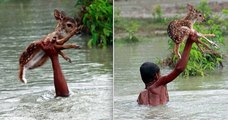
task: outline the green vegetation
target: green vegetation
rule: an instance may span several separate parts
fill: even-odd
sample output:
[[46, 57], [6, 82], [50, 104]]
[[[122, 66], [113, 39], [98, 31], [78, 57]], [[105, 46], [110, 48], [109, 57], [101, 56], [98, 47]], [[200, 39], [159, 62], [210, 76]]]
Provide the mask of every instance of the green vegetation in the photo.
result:
[[129, 25], [130, 26], [127, 26], [125, 27], [127, 32], [128, 32], [128, 37], [126, 39], [127, 41], [131, 41], [134, 42], [138, 41], [138, 39], [135, 35], [135, 34], [138, 29], [138, 23], [134, 21], [131, 21]]
[[[193, 44], [193, 46], [191, 50], [190, 55], [189, 61], [187, 67], [182, 75], [187, 76], [194, 76], [199, 75], [204, 76], [207, 70], [208, 71], [213, 70], [219, 66], [223, 66], [222, 63], [222, 56], [218, 53], [206, 53], [202, 54], [196, 44]], [[224, 39], [223, 35], [224, 35], [222, 28], [223, 27], [219, 24], [218, 23], [222, 22], [220, 18], [217, 16], [213, 16], [205, 23], [201, 23], [197, 24], [197, 22], [194, 26], [194, 29], [200, 33], [207, 34], [214, 34], [217, 36], [213, 38], [208, 38], [211, 40], [215, 42], [220, 45], [220, 46], [224, 44]], [[198, 4], [197, 9], [203, 12], [207, 19], [212, 12], [206, 1], [201, 1], [199, 5]], [[161, 63], [165, 63], [165, 64], [173, 67], [176, 63], [177, 61], [177, 57], [173, 54], [172, 54]], [[173, 50], [174, 44], [172, 40], [170, 38], [169, 41], [169, 48], [171, 52]], [[184, 48], [184, 44], [183, 42], [180, 48], [180, 52], [181, 54]], [[212, 46], [209, 46], [215, 50], [215, 51], [219, 51], [219, 48], [216, 48]], [[209, 43], [204, 39], [200, 38], [202, 42]]]
[[[209, 71], [214, 70], [220, 66], [224, 66], [222, 64], [223, 57], [220, 49], [224, 44], [224, 35], [227, 35], [228, 25], [228, 21], [223, 18], [223, 15], [228, 14], [227, 10], [222, 10], [220, 14], [214, 14], [211, 9], [208, 5], [207, 1], [202, 0], [199, 5], [194, 7], [202, 12], [206, 16], [207, 22], [203, 23], [195, 23], [194, 29], [201, 33], [206, 34], [214, 34], [217, 36], [208, 38], [218, 44], [221, 47], [217, 48], [209, 46], [218, 52], [212, 53], [201, 53], [196, 45], [194, 44], [190, 54], [190, 58], [185, 72], [181, 75], [186, 76], [196, 76], [198, 75], [203, 76]], [[132, 23], [128, 21], [134, 22], [138, 24], [138, 29], [135, 29], [134, 34], [136, 36], [139, 38], [146, 37], [154, 37], [154, 35], [159, 35], [166, 36], [167, 34], [166, 30], [169, 23], [174, 20], [183, 17], [181, 16], [168, 18], [163, 15], [163, 10], [160, 5], [154, 7], [152, 20], [151, 18], [126, 18], [118, 16], [118, 20], [115, 23], [115, 34], [117, 37], [117, 41], [123, 41], [130, 42], [122, 38], [128, 38], [125, 36], [129, 36], [127, 29], [127, 26], [131, 26]], [[173, 54], [169, 54], [164, 60], [160, 60], [159, 63], [166, 66], [173, 67], [176, 65], [177, 59]], [[174, 42], [167, 36], [168, 44], [170, 53], [172, 53], [173, 49]], [[180, 11], [186, 11], [186, 6], [180, 6]], [[182, 53], [185, 43], [182, 43], [180, 50], [180, 53]], [[209, 45], [209, 43], [203, 39], [201, 40]], [[164, 31], [157, 34], [156, 31]], [[118, 10], [118, 14], [122, 11]]]
[[[119, 33], [123, 38], [120, 39], [128, 42], [137, 41], [139, 40], [129, 40], [130, 37], [131, 39], [133, 34], [134, 37], [133, 38], [139, 38], [136, 36], [142, 36], [143, 33], [143, 36], [153, 36], [161, 33], [157, 33], [154, 31], [166, 31], [168, 25], [170, 21], [171, 21], [177, 18], [176, 17], [172, 18], [166, 18], [163, 16], [163, 12], [160, 6], [161, 5], [156, 5], [154, 11], [155, 12], [152, 12], [153, 17], [152, 19], [150, 18], [124, 18], [120, 16], [120, 12], [122, 12], [117, 8], [115, 8], [115, 16], [114, 20], [115, 24], [114, 25], [115, 29], [115, 33], [118, 38]], [[124, 32], [127, 35], [122, 36]], [[162, 35], [164, 35], [164, 32], [162, 32]]]
[[86, 31], [92, 35], [92, 37], [88, 42], [88, 46], [91, 47], [93, 46], [104, 47], [108, 45], [112, 45], [113, 41], [112, 39], [113, 37], [113, 13], [112, 4], [107, 0], [77, 0], [76, 6], [80, 5], [81, 7], [81, 21], [86, 29], [88, 29]]
[[[222, 27], [224, 27], [223, 32], [224, 30], [224, 34], [228, 34], [228, 20], [224, 20], [226, 21], [223, 21], [224, 26]], [[224, 15], [228, 15], [228, 10], [226, 9], [225, 9], [222, 11]]]
[[[118, 19], [120, 20], [116, 21], [116, 15], [115, 17], [115, 25], [114, 23], [115, 31], [115, 38], [117, 38], [124, 37], [126, 39], [122, 39], [122, 40], [126, 40], [129, 36], [127, 35], [129, 35], [128, 31], [129, 27], [131, 27], [132, 24], [136, 24], [135, 25], [137, 29], [134, 30], [134, 37], [135, 35], [138, 39], [140, 37], [138, 36], [151, 37], [155, 35], [160, 35], [160, 33], [156, 33], [155, 31], [161, 31], [163, 32], [162, 35], [166, 34], [166, 30], [169, 23], [169, 22], [167, 19], [166, 22], [156, 22], [156, 24], [153, 24], [153, 20], [150, 19], [152, 18], [143, 18], [145, 19], [137, 18], [125, 18], [119, 17]], [[174, 20], [174, 18], [173, 18], [169, 20]], [[128, 42], [132, 42], [130, 41], [128, 41]]]
[[224, 8], [223, 12], [224, 14], [228, 14], [228, 10], [225, 10]]
[[138, 39], [135, 34], [138, 30], [139, 28], [139, 26], [138, 21], [131, 20], [124, 22], [123, 21], [125, 20], [120, 17], [120, 11], [117, 7], [115, 10], [115, 19], [114, 21], [117, 26], [125, 32], [127, 32], [127, 36], [123, 38], [122, 39], [128, 42], [137, 42], [138, 40]]
[[156, 5], [152, 13], [153, 17], [155, 22], [165, 22], [165, 18], [163, 16], [162, 18], [163, 12], [160, 5]]

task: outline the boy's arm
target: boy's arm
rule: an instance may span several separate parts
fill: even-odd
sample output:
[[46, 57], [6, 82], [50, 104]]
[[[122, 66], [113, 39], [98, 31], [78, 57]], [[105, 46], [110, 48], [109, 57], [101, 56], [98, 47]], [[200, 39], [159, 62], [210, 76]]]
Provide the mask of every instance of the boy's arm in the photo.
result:
[[190, 34], [189, 37], [186, 42], [185, 47], [182, 54], [181, 58], [177, 63], [173, 71], [167, 75], [161, 77], [151, 86], [153, 87], [157, 87], [161, 85], [165, 85], [170, 82], [174, 80], [179, 74], [183, 72], [187, 65], [187, 64], [189, 57], [190, 52], [192, 45], [196, 40], [197, 42], [198, 37], [197, 39], [197, 35], [195, 32], [194, 34]]

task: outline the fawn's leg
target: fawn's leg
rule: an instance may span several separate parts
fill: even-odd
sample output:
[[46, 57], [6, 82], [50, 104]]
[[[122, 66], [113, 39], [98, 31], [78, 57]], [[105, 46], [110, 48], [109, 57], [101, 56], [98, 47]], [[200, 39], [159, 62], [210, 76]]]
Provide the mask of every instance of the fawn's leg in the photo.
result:
[[54, 47], [60, 50], [73, 48], [78, 49], [76, 48], [80, 49], [81, 47], [75, 44], [71, 44], [59, 45], [55, 44]]
[[75, 44], [71, 44], [59, 45], [55, 44], [54, 47], [57, 49], [59, 49], [59, 54], [67, 61], [71, 63], [71, 59], [65, 54], [60, 50], [66, 49], [75, 48], [76, 50], [76, 48], [80, 49], [81, 47]]
[[71, 63], [71, 60], [66, 54], [61, 51], [59, 51], [59, 53], [64, 59], [70, 63]]
[[[199, 40], [196, 42], [196, 43], [202, 53], [207, 53], [205, 52], [214, 53], [214, 52], [208, 45], [203, 42]], [[202, 50], [202, 48], [198, 45], [201, 44], [208, 50]]]
[[202, 54], [204, 54], [206, 52], [201, 48], [200, 43], [196, 42], [197, 47], [198, 47]]
[[77, 30], [77, 28], [73, 30], [63, 38], [56, 41], [58, 43], [56, 44], [62, 45], [66, 42], [74, 35]]
[[63, 38], [56, 41], [58, 43], [56, 44], [62, 45], [66, 42], [74, 35], [77, 33], [79, 33], [77, 32], [81, 30], [83, 26], [82, 25], [74, 29], [68, 34]]
[[206, 37], [215, 37], [215, 34], [202, 34]]
[[200, 37], [204, 38], [206, 40], [212, 45], [216, 47], [218, 47], [218, 45], [204, 36], [203, 34], [198, 33], [197, 35]]
[[174, 53], [180, 60], [181, 56], [179, 52], [180, 43], [175, 43], [174, 49]]
[[191, 30], [187, 27], [183, 26], [179, 29], [180, 34], [179, 32], [178, 34], [178, 38], [177, 36], [176, 42], [174, 47], [174, 51], [175, 55], [177, 55], [179, 59], [181, 58], [181, 54], [179, 53], [180, 43], [186, 40], [187, 39], [188, 39], [189, 34]]
[[198, 39], [197, 43], [200, 44], [201, 44], [209, 50], [211, 50], [211, 48], [205, 43]]

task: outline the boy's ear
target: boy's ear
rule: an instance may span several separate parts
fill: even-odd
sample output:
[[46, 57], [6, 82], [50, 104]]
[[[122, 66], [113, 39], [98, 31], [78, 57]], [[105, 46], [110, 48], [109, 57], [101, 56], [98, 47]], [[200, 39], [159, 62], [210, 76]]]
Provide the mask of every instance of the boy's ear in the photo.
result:
[[153, 79], [158, 80], [160, 77], [160, 73], [156, 73], [155, 76], [155, 78]]
[[188, 3], [187, 5], [187, 9], [191, 11], [193, 8], [193, 6], [192, 5]]

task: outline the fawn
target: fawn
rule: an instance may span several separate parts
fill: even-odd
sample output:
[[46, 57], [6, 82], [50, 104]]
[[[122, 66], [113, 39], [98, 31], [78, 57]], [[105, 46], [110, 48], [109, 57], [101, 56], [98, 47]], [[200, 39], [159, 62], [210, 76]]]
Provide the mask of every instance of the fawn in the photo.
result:
[[[49, 41], [54, 43], [57, 47], [57, 45], [62, 45], [66, 42], [74, 35], [80, 32], [82, 26], [77, 24], [77, 23], [73, 18], [67, 17], [63, 11], [54, 10], [54, 14], [56, 21], [57, 19], [57, 24], [54, 32], [51, 33], [47, 35], [42, 39], [37, 41], [32, 42], [23, 52], [20, 56], [19, 61], [19, 78], [21, 82], [26, 83], [27, 83], [27, 81], [25, 77], [25, 71], [28, 69], [33, 69], [42, 66], [48, 59], [49, 58], [41, 48], [39, 45], [41, 42], [45, 42]], [[59, 54], [66, 60], [69, 62], [71, 62], [70, 58], [61, 51], [59, 49]], [[78, 46], [75, 44], [67, 44], [69, 45], [65, 45], [65, 49], [74, 48], [80, 48], [80, 46]], [[66, 36], [61, 35], [64, 34], [61, 32], [65, 32], [66, 34]]]
[[[168, 26], [168, 30], [167, 28], [168, 35], [175, 43], [175, 45], [173, 51], [176, 56], [178, 56], [178, 58], [181, 58], [181, 56], [179, 52], [180, 43], [188, 38], [190, 32], [195, 32], [195, 29], [194, 31], [193, 26], [196, 21], [199, 22], [205, 22], [205, 19], [202, 13], [194, 8], [192, 5], [188, 4], [187, 3], [188, 14], [183, 19], [172, 21]], [[212, 45], [216, 47], [217, 47], [217, 44], [216, 44], [210, 40], [206, 38], [206, 36], [210, 37], [214, 37], [216, 35], [212, 34], [202, 34], [197, 32], [198, 37], [201, 37], [205, 39]], [[198, 40], [196, 43], [198, 47], [202, 53], [203, 53], [207, 52], [201, 48], [199, 44], [201, 44], [205, 47], [210, 51], [213, 51], [208, 45], [198, 39]]]

